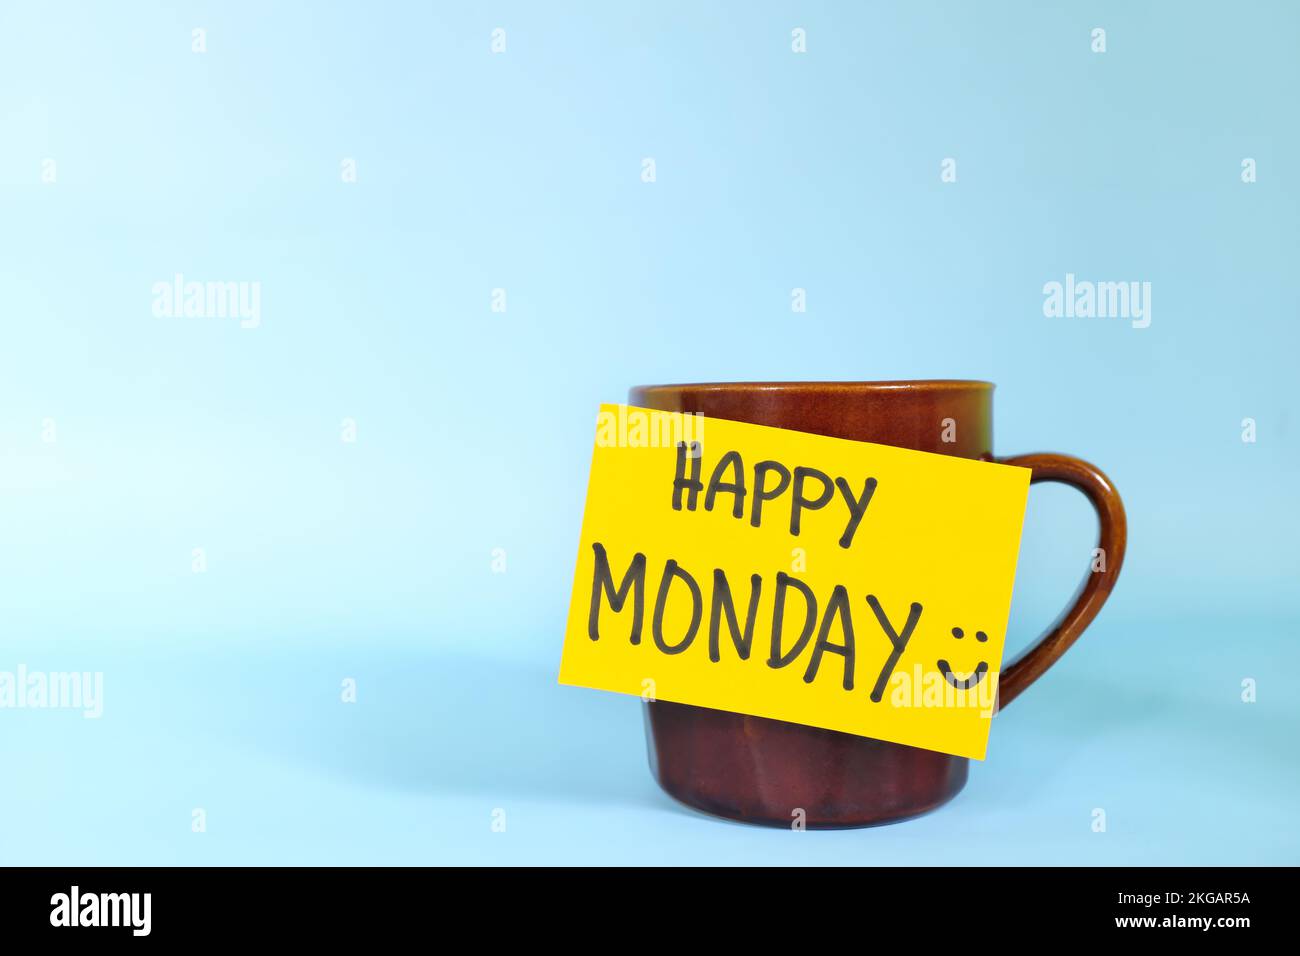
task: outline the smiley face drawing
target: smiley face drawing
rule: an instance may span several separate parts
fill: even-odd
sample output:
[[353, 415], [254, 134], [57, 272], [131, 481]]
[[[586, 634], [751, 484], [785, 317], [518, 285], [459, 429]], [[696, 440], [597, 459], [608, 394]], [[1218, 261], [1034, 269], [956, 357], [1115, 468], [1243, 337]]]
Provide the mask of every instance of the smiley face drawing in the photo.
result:
[[[982, 680], [988, 672], [990, 666], [984, 661], [980, 661], [975, 668], [964, 678], [957, 677], [947, 660], [940, 659], [936, 662], [939, 671], [951, 686], [959, 690], [966, 690], [976, 687]], [[982, 631], [977, 631], [974, 638], [981, 643], [988, 641], [988, 635]], [[953, 627], [952, 636], [959, 640], [965, 636], [963, 630], [959, 627]]]

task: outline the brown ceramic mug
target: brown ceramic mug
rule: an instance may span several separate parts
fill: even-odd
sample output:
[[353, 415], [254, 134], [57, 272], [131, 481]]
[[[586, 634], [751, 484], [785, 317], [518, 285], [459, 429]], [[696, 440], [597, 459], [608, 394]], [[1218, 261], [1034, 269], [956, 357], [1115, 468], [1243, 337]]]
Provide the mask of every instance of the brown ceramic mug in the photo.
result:
[[[644, 704], [652, 772], [666, 793], [695, 808], [740, 821], [791, 827], [796, 808], [802, 808], [809, 828], [859, 827], [895, 821], [929, 811], [954, 797], [967, 782], [967, 758], [804, 725], [665, 701]], [[1095, 466], [1071, 456], [1043, 453], [996, 459], [992, 452], [992, 384], [975, 380], [829, 383], [745, 383], [645, 386], [631, 389], [630, 404], [977, 459], [995, 460], [1032, 469], [1031, 483], [1053, 480], [1074, 486], [1087, 496], [1099, 514], [1104, 570], [1090, 571], [1072, 605], [1044, 636], [1000, 672], [999, 706], [1005, 706], [1042, 674], [1075, 642], [1104, 604], [1120, 573], [1126, 542], [1126, 518], [1120, 497], [1108, 478]]]

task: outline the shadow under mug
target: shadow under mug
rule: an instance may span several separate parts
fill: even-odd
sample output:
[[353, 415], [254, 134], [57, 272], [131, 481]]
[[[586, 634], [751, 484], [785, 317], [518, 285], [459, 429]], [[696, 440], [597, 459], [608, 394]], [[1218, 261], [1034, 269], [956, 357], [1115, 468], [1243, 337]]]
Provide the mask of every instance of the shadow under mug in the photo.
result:
[[[681, 802], [710, 813], [745, 822], [790, 827], [801, 807], [808, 828], [860, 827], [898, 821], [936, 808], [958, 794], [968, 778], [967, 758], [799, 724], [664, 701], [644, 704], [651, 769], [662, 788]], [[1126, 518], [1120, 497], [1108, 478], [1095, 466], [1071, 456], [1042, 453], [995, 459], [992, 453], [992, 384], [984, 381], [925, 381], [818, 383], [741, 383], [643, 386], [630, 389], [629, 404], [664, 411], [698, 413], [706, 416], [975, 459], [994, 460], [1031, 469], [1031, 483], [1053, 481], [1075, 486], [1087, 496], [1098, 513], [1104, 569], [1089, 573], [1071, 606], [1034, 645], [1000, 672], [998, 703], [1003, 708], [1043, 673], [1075, 642], [1104, 604], [1120, 573], [1126, 542]]]

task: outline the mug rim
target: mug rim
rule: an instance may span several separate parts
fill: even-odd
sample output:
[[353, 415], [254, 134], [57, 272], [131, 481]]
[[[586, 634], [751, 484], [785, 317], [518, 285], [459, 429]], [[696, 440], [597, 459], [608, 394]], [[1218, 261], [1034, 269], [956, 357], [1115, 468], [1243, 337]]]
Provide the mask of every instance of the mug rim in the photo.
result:
[[996, 386], [992, 382], [980, 380], [944, 379], [919, 380], [847, 381], [773, 381], [684, 383], [634, 386], [631, 391], [642, 393], [672, 393], [685, 391], [726, 392], [781, 392], [846, 391], [860, 393], [891, 391], [932, 391], [943, 390], [992, 391]]

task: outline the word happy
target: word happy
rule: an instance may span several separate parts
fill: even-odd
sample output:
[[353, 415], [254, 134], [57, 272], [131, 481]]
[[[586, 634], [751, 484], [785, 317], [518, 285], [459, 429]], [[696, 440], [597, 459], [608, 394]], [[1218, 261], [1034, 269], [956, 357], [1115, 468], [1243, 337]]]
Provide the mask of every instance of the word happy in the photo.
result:
[[[703, 460], [698, 451], [679, 444], [677, 448], [676, 473], [672, 487], [672, 508], [677, 511], [697, 509], [700, 493], [704, 491], [704, 511], [713, 511], [719, 495], [730, 495], [732, 516], [738, 519], [744, 518], [747, 496], [749, 497], [750, 525], [760, 527], [765, 505], [790, 491], [789, 530], [792, 536], [799, 536], [803, 512], [823, 509], [838, 495], [847, 511], [843, 533], [838, 542], [841, 548], [848, 549], [878, 485], [875, 477], [865, 479], [860, 495], [844, 477], [837, 477], [833, 480], [824, 472], [810, 467], [798, 466], [791, 470], [779, 462], [766, 460], [757, 463], [748, 484], [743, 460], [737, 451], [729, 451], [721, 457], [713, 469], [706, 489], [701, 479]], [[817, 492], [810, 497], [807, 489], [816, 485]]]

